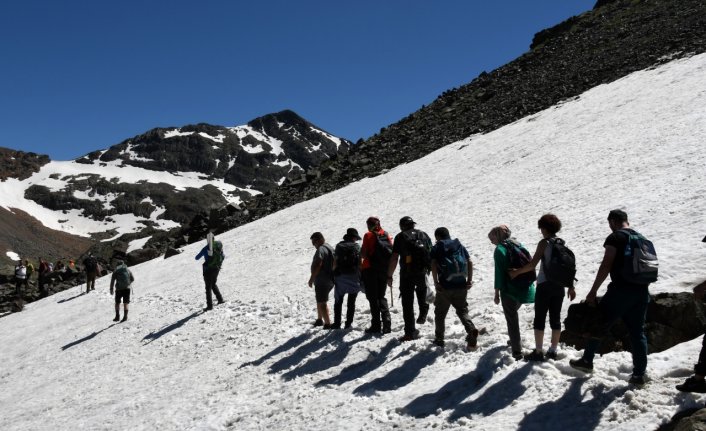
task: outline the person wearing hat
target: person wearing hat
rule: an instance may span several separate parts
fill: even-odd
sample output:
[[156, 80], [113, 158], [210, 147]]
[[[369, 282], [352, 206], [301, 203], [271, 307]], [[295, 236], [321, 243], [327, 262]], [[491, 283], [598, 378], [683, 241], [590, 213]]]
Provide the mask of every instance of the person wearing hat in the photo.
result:
[[395, 238], [387, 275], [387, 285], [392, 287], [393, 276], [399, 260], [400, 272], [400, 290], [402, 298], [402, 302], [404, 325], [404, 335], [400, 341], [409, 341], [419, 338], [419, 331], [415, 328], [414, 305], [414, 297], [416, 293], [419, 310], [419, 316], [415, 322], [422, 325], [426, 320], [429, 308], [426, 299], [427, 290], [426, 275], [430, 272], [431, 266], [430, 252], [432, 247], [431, 239], [425, 232], [415, 229], [416, 224], [410, 216], [401, 217], [399, 224], [401, 231]]
[[392, 251], [393, 240], [390, 235], [381, 228], [380, 218], [371, 215], [366, 221], [368, 231], [363, 236], [361, 251], [362, 261], [362, 281], [369, 304], [371, 315], [371, 326], [365, 329], [365, 333], [372, 334], [386, 334], [391, 332], [391, 318], [388, 303], [386, 299], [386, 293], [387, 285], [386, 281], [389, 262]]
[[[115, 316], [113, 321], [118, 322], [118, 321], [125, 322], [128, 316], [128, 306], [130, 302], [130, 286], [134, 279], [132, 272], [126, 266], [123, 261], [118, 259], [116, 262], [116, 267], [111, 277], [110, 288], [110, 294], [113, 295], [115, 286]], [[120, 319], [119, 312], [120, 301], [122, 300], [124, 308], [124, 315], [121, 321]]]
[[320, 232], [315, 232], [310, 237], [312, 244], [316, 249], [311, 266], [311, 274], [308, 283], [309, 287], [314, 287], [317, 306], [317, 318], [313, 326], [323, 326], [323, 329], [331, 329], [328, 304], [329, 292], [333, 289], [334, 283], [333, 270], [334, 250], [325, 240], [324, 235]]
[[334, 322], [332, 326], [333, 329], [340, 329], [341, 325], [343, 298], [346, 294], [348, 295], [345, 328], [351, 328], [354, 317], [357, 294], [360, 290], [360, 273], [361, 259], [360, 246], [356, 243], [362, 239], [355, 228], [348, 228], [343, 240], [336, 245], [334, 253]]

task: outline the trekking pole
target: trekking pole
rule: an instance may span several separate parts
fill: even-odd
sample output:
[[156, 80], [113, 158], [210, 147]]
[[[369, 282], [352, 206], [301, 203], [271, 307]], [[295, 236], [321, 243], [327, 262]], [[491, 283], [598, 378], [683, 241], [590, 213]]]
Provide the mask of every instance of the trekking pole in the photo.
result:
[[394, 295], [393, 288], [391, 285], [390, 289], [391, 297], [391, 302], [390, 307], [394, 307]]

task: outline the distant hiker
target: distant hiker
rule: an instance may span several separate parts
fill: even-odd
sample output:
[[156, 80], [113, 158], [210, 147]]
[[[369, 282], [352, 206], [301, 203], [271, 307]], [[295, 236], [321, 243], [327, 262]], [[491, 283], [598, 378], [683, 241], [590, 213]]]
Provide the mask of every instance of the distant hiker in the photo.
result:
[[208, 311], [213, 309], [212, 294], [215, 294], [218, 304], [224, 303], [223, 297], [217, 286], [217, 279], [225, 256], [222, 243], [209, 236], [207, 240], [207, 245], [196, 255], [195, 260], [200, 260], [203, 256], [205, 260], [202, 266], [202, 271], [205, 284], [206, 298], [206, 306], [203, 311]]
[[97, 274], [98, 268], [98, 261], [90, 251], [88, 255], [83, 262], [86, 275], [86, 293], [95, 290], [95, 282]]
[[[507, 325], [510, 344], [513, 358], [519, 360], [523, 358], [521, 336], [520, 332], [518, 311], [521, 305], [534, 302], [535, 288], [532, 277], [526, 277], [522, 279], [511, 280], [508, 271], [512, 268], [519, 268], [529, 261], [529, 254], [519, 242], [511, 237], [511, 230], [505, 225], [499, 225], [491, 230], [488, 235], [490, 242], [496, 246], [494, 253], [495, 273], [495, 294], [494, 301], [496, 305], [502, 303], [503, 310]], [[520, 263], [523, 256], [527, 259], [524, 263]]]
[[537, 276], [537, 285], [535, 297], [535, 317], [533, 326], [535, 338], [535, 349], [523, 358], [529, 361], [541, 361], [545, 360], [543, 349], [544, 332], [547, 314], [549, 314], [550, 326], [552, 330], [550, 347], [546, 353], [546, 359], [557, 359], [557, 349], [561, 332], [561, 309], [565, 293], [564, 288], [568, 287], [566, 294], [572, 302], [576, 295], [573, 284], [575, 273], [575, 263], [573, 253], [564, 245], [564, 241], [556, 236], [562, 225], [560, 220], [554, 214], [545, 214], [538, 221], [538, 226], [543, 238], [538, 244], [531, 261], [523, 267], [510, 271], [510, 278], [514, 279], [520, 275], [534, 270], [541, 260], [539, 272]]
[[67, 272], [76, 272], [76, 270], [75, 263], [73, 259], [70, 259], [67, 268]]
[[399, 225], [401, 232], [394, 239], [393, 251], [388, 268], [387, 281], [388, 286], [392, 287], [393, 276], [399, 260], [400, 272], [400, 290], [402, 298], [402, 304], [404, 324], [404, 335], [400, 341], [409, 341], [419, 338], [419, 331], [415, 328], [414, 305], [414, 297], [416, 293], [419, 310], [419, 316], [415, 323], [423, 324], [426, 320], [429, 306], [426, 301], [427, 289], [426, 276], [431, 269], [430, 251], [432, 246], [430, 237], [424, 232], [414, 228], [416, 224], [410, 216], [400, 218]]
[[[113, 295], [115, 286], [115, 316], [113, 321], [117, 322], [118, 321], [125, 322], [128, 317], [128, 306], [130, 302], [131, 284], [134, 280], [134, 277], [132, 273], [127, 267], [122, 260], [116, 260], [116, 267], [112, 275], [110, 285], [110, 294]], [[124, 308], [124, 314], [122, 320], [120, 320], [119, 311], [120, 301], [122, 300]]]
[[[605, 280], [610, 275], [611, 280], [606, 293], [598, 304], [604, 323], [604, 332], [600, 334], [593, 334], [587, 345], [581, 358], [576, 360], [570, 360], [571, 367], [586, 372], [593, 371], [593, 359], [602, 338], [619, 319], [623, 320], [629, 332], [633, 365], [633, 371], [629, 383], [639, 385], [644, 385], [647, 362], [647, 341], [644, 330], [647, 308], [650, 299], [648, 288], [650, 283], [657, 280], [656, 256], [652, 243], [630, 228], [627, 215], [623, 210], [611, 210], [608, 216], [609, 227], [612, 232], [606, 239], [604, 243], [605, 252], [592, 287], [585, 300], [590, 304], [595, 304], [597, 291]], [[639, 256], [646, 250], [650, 251], [649, 255]]]
[[16, 290], [15, 292], [17, 296], [20, 296], [22, 292], [22, 286], [26, 286], [27, 274], [27, 269], [22, 260], [18, 260], [14, 270]]
[[467, 291], [473, 286], [473, 266], [469, 253], [458, 239], [451, 239], [448, 229], [444, 227], [438, 227], [434, 233], [436, 242], [430, 252], [432, 277], [436, 291], [434, 315], [436, 328], [434, 344], [444, 347], [445, 319], [451, 305], [455, 309], [458, 316], [467, 333], [466, 340], [468, 350], [476, 349], [477, 343], [478, 331], [468, 315]]
[[65, 272], [65, 265], [62, 260], [57, 260], [56, 264], [54, 266], [54, 271], [59, 272]]
[[314, 288], [317, 307], [317, 318], [313, 326], [323, 326], [324, 329], [331, 329], [332, 327], [330, 320], [328, 304], [329, 292], [333, 289], [334, 285], [333, 263], [334, 259], [334, 249], [326, 242], [322, 232], [314, 232], [310, 237], [312, 244], [317, 250], [313, 257], [311, 267], [310, 277], [308, 281], [308, 286]]
[[39, 259], [38, 276], [38, 285], [40, 293], [40, 297], [45, 297], [49, 294], [46, 285], [49, 280], [50, 270], [47, 261], [40, 257]]
[[27, 270], [27, 276], [25, 280], [25, 285], [26, 289], [29, 289], [29, 283], [32, 276], [34, 274], [35, 270], [34, 266], [30, 263], [28, 259], [24, 259], [24, 264]]
[[360, 246], [355, 242], [362, 240], [355, 228], [349, 228], [344, 236], [342, 241], [337, 244], [334, 251], [334, 281], [335, 285], [334, 294], [334, 321], [332, 328], [338, 330], [341, 326], [343, 299], [346, 294], [348, 295], [345, 328], [351, 328], [355, 312], [355, 304], [357, 296], [360, 290], [360, 277], [361, 257]]
[[371, 315], [371, 326], [365, 329], [365, 333], [372, 334], [381, 333], [386, 334], [391, 332], [391, 320], [389, 308], [386, 298], [387, 280], [387, 274], [390, 257], [392, 255], [393, 241], [390, 235], [381, 228], [380, 218], [371, 215], [366, 221], [368, 231], [364, 234], [361, 248], [362, 262], [362, 280], [365, 293], [369, 303]]

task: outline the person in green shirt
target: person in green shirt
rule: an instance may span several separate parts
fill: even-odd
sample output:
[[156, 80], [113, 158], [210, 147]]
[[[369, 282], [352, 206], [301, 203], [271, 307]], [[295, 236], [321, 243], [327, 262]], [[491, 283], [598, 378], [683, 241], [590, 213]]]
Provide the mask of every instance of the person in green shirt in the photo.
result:
[[495, 295], [494, 300], [495, 304], [502, 304], [504, 314], [508, 328], [508, 332], [513, 359], [519, 360], [523, 358], [521, 336], [520, 332], [518, 311], [522, 304], [534, 303], [535, 288], [533, 283], [529, 288], [521, 288], [514, 285], [509, 275], [510, 266], [509, 251], [505, 243], [509, 241], [517, 242], [511, 236], [511, 230], [505, 225], [500, 225], [492, 228], [488, 235], [489, 240], [496, 246], [494, 253], [495, 271]]

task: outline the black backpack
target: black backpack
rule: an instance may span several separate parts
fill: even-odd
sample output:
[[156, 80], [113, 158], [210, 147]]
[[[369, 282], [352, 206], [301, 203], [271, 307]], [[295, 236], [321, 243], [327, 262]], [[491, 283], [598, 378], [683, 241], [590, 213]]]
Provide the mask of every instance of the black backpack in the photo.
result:
[[[531, 256], [529, 252], [525, 247], [513, 240], [507, 240], [502, 243], [508, 251], [509, 264], [509, 268], [514, 269], [518, 269], [524, 266], [531, 261]], [[511, 280], [511, 284], [519, 288], [528, 289], [536, 279], [536, 273], [534, 269], [530, 271], [522, 274]]]
[[392, 252], [392, 243], [387, 233], [381, 230], [380, 233], [374, 233], [376, 237], [375, 248], [370, 260], [372, 268], [382, 271], [387, 271]]
[[360, 253], [356, 244], [352, 242], [344, 242], [339, 243], [336, 248], [336, 269], [338, 273], [343, 273], [348, 274], [356, 272], [360, 265]]
[[430, 253], [430, 242], [422, 231], [415, 230], [410, 230], [402, 233], [403, 236], [408, 246], [406, 251], [410, 254], [403, 256], [403, 257], [408, 268], [418, 271], [421, 271], [430, 269], [431, 260]]
[[575, 279], [576, 271], [575, 255], [569, 248], [565, 246], [565, 242], [560, 238], [551, 238], [547, 240], [548, 242], [547, 247], [551, 247], [551, 257], [549, 262], [542, 262], [544, 273], [548, 281], [562, 287], [572, 287]]
[[621, 229], [617, 232], [620, 232], [628, 237], [626, 246], [623, 251], [624, 255], [623, 267], [621, 271], [622, 278], [627, 282], [639, 285], [645, 285], [657, 281], [659, 263], [653, 243], [637, 232], [631, 229]]
[[85, 270], [92, 272], [95, 272], [97, 269], [97, 261], [95, 257], [91, 256], [86, 259], [84, 263], [85, 267]]

